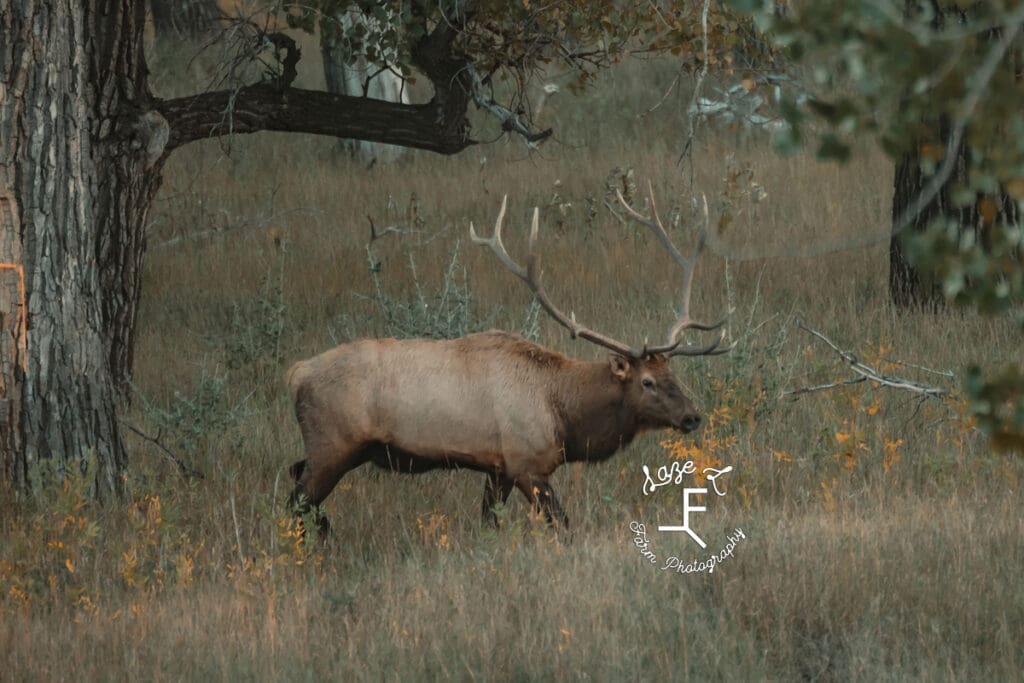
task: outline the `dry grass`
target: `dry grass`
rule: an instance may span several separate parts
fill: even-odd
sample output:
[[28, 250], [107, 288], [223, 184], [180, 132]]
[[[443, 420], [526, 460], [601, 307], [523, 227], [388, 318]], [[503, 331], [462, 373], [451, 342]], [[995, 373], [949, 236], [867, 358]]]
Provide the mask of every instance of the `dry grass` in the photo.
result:
[[[420, 288], [436, 292], [456, 241], [479, 316], [516, 330], [529, 302], [526, 290], [465, 238], [469, 220], [489, 228], [503, 193], [510, 193], [510, 247], [519, 250], [530, 206], [542, 205], [547, 284], [557, 300], [596, 327], [632, 340], [661, 336], [670, 319], [675, 273], [649, 237], [621, 224], [603, 204], [613, 168], [633, 168], [638, 185], [651, 178], [668, 217], [676, 203], [691, 222], [689, 173], [676, 166], [683, 95], [641, 121], [635, 115], [672, 76], [662, 68], [647, 76], [636, 68], [611, 74], [586, 99], [557, 102], [545, 112], [564, 140], [531, 157], [516, 143], [480, 147], [450, 159], [414, 153], [399, 164], [367, 170], [332, 158], [333, 141], [270, 135], [234, 140], [230, 159], [214, 141], [172, 156], [153, 217], [136, 367], [137, 400], [127, 419], [161, 438], [207, 475], [185, 484], [153, 445], [128, 434], [133, 454], [130, 502], [101, 509], [86, 502], [73, 481], [46, 499], [6, 505], [0, 527], [0, 676], [3, 680], [232, 679], [761, 679], [1011, 679], [1024, 667], [1023, 525], [1017, 493], [1024, 470], [1018, 459], [989, 453], [958, 397], [939, 403], [864, 385], [783, 401], [781, 391], [844, 376], [833, 356], [792, 324], [798, 315], [881, 368], [913, 376], [893, 360], [958, 371], [970, 361], [1019, 362], [1019, 340], [1009, 324], [959, 312], [929, 315], [893, 311], [886, 302], [886, 244], [811, 258], [729, 261], [709, 253], [699, 271], [695, 310], [710, 316], [732, 303], [738, 348], [728, 357], [678, 362], [678, 372], [712, 420], [698, 445], [649, 436], [604, 465], [560, 472], [554, 481], [576, 530], [572, 541], [529, 523], [522, 500], [513, 499], [499, 531], [480, 528], [481, 477], [463, 472], [401, 477], [361, 469], [346, 477], [326, 505], [337, 535], [326, 548], [302, 546], [280, 507], [288, 488], [284, 467], [300, 455], [299, 435], [280, 379], [285, 366], [355, 332], [371, 336], [384, 330], [368, 269], [366, 216], [410, 229], [374, 244], [383, 291], [397, 299], [414, 296], [407, 255], [414, 254]], [[864, 151], [845, 168], [819, 164], [810, 157], [777, 158], [765, 142], [707, 133], [695, 156], [694, 188], [707, 194], [715, 217], [728, 209], [736, 218], [723, 233], [730, 249], [771, 252], [885, 231], [892, 167], [876, 153]], [[735, 466], [726, 497], [701, 520], [707, 538], [741, 526], [747, 537], [713, 574], [678, 575], [641, 562], [628, 527], [632, 519], [678, 521], [677, 504], [641, 494], [640, 464], [665, 464], [673, 454]], [[542, 320], [541, 341], [582, 358], [602, 353]], [[768, 196], [753, 202], [749, 177], [729, 189], [724, 179], [749, 168]], [[660, 550], [694, 548], [659, 537]]]

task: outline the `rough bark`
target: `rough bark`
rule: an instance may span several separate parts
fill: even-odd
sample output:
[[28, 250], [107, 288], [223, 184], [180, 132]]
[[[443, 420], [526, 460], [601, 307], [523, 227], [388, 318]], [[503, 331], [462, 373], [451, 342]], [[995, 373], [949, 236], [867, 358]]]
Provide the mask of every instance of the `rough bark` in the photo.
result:
[[[926, 271], [909, 261], [905, 250], [904, 241], [913, 234], [923, 232], [931, 222], [940, 217], [948, 217], [958, 220], [962, 226], [973, 226], [977, 220], [977, 211], [972, 207], [955, 208], [950, 201], [949, 190], [955, 183], [964, 181], [967, 170], [967, 146], [962, 144], [959, 149], [945, 151], [956, 156], [954, 169], [947, 181], [931, 202], [924, 206], [902, 232], [893, 236], [890, 242], [890, 262], [889, 291], [892, 302], [898, 306], [936, 308], [943, 302], [941, 284]], [[895, 223], [903, 217], [906, 210], [921, 192], [930, 177], [923, 174], [921, 168], [921, 150], [926, 142], [934, 148], [940, 147], [949, 136], [949, 119], [944, 117], [937, 123], [935, 134], [913, 146], [896, 164], [892, 205], [892, 219]]]
[[[953, 171], [935, 197], [914, 216], [909, 225], [891, 238], [889, 289], [891, 302], [901, 307], [922, 307], [935, 309], [942, 305], [943, 297], [940, 281], [924, 269], [908, 260], [904, 241], [911, 235], [924, 231], [931, 222], [942, 216], [957, 221], [961, 230], [978, 230], [979, 216], [976, 206], [954, 207], [950, 197], [950, 189], [966, 182], [971, 151], [967, 141], [969, 136], [965, 135], [959, 149], [945, 149], [952, 130], [952, 124], [948, 115], [932, 115], [931, 120], [926, 119], [921, 122], [919, 137], [909, 145], [905, 154], [897, 162], [895, 171], [892, 216], [894, 228], [929, 179], [921, 173], [921, 149], [942, 150], [944, 155], [955, 155]], [[932, 27], [938, 32], [950, 26], [968, 24], [972, 8], [939, 0], [931, 0]], [[1014, 205], [1006, 196], [1000, 198], [1000, 217], [1016, 219]], [[918, 2], [906, 2], [905, 11], [909, 16], [919, 11]], [[983, 47], [994, 34], [984, 34], [978, 42]], [[945, 159], [934, 160], [938, 167]]]
[[[126, 456], [117, 423], [118, 389], [125, 383], [130, 369], [143, 253], [145, 216], [157, 187], [165, 124], [146, 109], [145, 66], [142, 53], [143, 3], [126, 0], [11, 0], [0, 17], [0, 140], [0, 220], [3, 224], [0, 260], [12, 267], [1, 271], [0, 304], [4, 321], [0, 357], [0, 403], [5, 414], [0, 430], [3, 477], [21, 490], [42, 482], [42, 471], [52, 470], [57, 476], [94, 466], [94, 495], [101, 497], [122, 490]], [[24, 288], [10, 286], [13, 272], [24, 273]]]
[[372, 141], [428, 150], [444, 154], [453, 154], [474, 143], [469, 137], [465, 113], [469, 100], [458, 93], [449, 93], [426, 104], [409, 105], [294, 88], [280, 88], [267, 84], [245, 87], [237, 92], [219, 91], [161, 102], [157, 107], [171, 126], [169, 145], [171, 149], [195, 140], [222, 135], [250, 133], [266, 130], [309, 133]]

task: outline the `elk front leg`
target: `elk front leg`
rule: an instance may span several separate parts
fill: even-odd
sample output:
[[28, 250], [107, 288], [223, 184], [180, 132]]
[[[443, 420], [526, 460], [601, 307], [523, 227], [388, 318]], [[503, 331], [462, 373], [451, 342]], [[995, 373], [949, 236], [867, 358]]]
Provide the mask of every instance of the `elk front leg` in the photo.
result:
[[553, 489], [546, 479], [534, 478], [530, 479], [516, 479], [515, 484], [519, 489], [530, 501], [533, 508], [543, 512], [548, 523], [553, 524], [556, 520], [564, 528], [568, 529], [568, 520], [567, 516], [561, 507], [554, 493]]
[[496, 472], [491, 472], [487, 476], [482, 507], [483, 522], [497, 527], [498, 519], [493, 507], [498, 503], [505, 503], [512, 490], [514, 483], [511, 479], [504, 475]]

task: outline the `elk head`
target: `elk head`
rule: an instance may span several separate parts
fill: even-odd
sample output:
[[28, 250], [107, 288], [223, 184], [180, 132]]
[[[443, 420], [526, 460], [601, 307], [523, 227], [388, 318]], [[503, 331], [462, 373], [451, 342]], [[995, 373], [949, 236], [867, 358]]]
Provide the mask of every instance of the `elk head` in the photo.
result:
[[644, 429], [673, 428], [687, 434], [700, 426], [701, 419], [691, 399], [685, 395], [678, 380], [672, 372], [666, 356], [660, 354], [646, 356], [642, 358], [632, 358], [615, 353], [610, 357], [609, 362], [612, 378], [621, 384], [624, 404], [632, 407], [638, 427]]
[[[701, 229], [692, 255], [688, 258], [676, 247], [665, 229], [657, 212], [652, 186], [648, 182], [648, 196], [652, 217], [646, 217], [634, 210], [617, 190], [617, 198], [630, 216], [651, 230], [661, 245], [680, 269], [681, 279], [679, 314], [662, 345], [634, 347], [577, 323], [574, 314], [567, 316], [554, 305], [540, 281], [540, 268], [536, 245], [539, 229], [539, 210], [535, 207], [532, 218], [526, 267], [521, 266], [510, 256], [501, 239], [501, 232], [507, 204], [507, 195], [503, 198], [492, 237], [486, 238], [478, 237], [471, 222], [470, 231], [473, 242], [490, 247], [501, 263], [528, 286], [548, 315], [569, 331], [572, 338], [581, 338], [613, 351], [610, 366], [613, 377], [621, 384], [629, 405], [634, 406], [638, 426], [645, 428], [673, 427], [685, 433], [696, 429], [701, 421], [692, 401], [684, 394], [676, 377], [672, 374], [668, 361], [674, 356], [695, 356], [723, 354], [731, 350], [735, 344], [724, 345], [724, 324], [729, 315], [713, 323], [705, 323], [692, 319], [689, 312], [694, 269], [705, 243], [708, 220], [707, 202], [704, 198], [704, 224]], [[718, 332], [714, 340], [703, 346], [695, 346], [684, 343], [684, 333], [688, 330]]]

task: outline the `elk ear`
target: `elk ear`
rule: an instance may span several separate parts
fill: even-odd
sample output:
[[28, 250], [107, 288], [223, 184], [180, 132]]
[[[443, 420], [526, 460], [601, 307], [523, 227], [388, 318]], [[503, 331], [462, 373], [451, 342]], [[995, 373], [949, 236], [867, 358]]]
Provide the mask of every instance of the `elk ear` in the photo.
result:
[[613, 375], [621, 381], [625, 381], [629, 374], [631, 367], [628, 359], [621, 355], [617, 354], [612, 354], [609, 359], [610, 368]]

